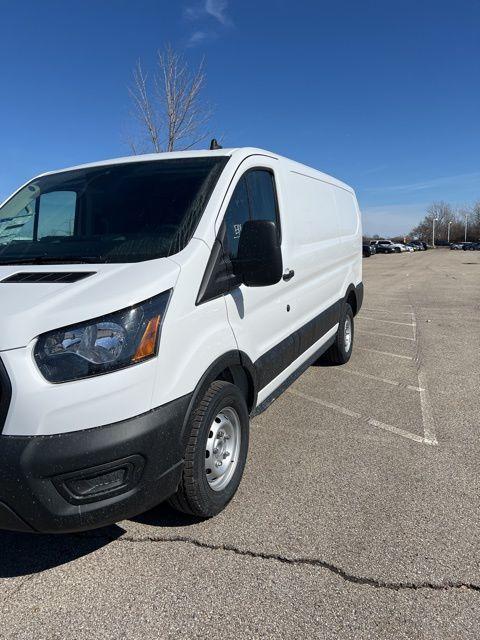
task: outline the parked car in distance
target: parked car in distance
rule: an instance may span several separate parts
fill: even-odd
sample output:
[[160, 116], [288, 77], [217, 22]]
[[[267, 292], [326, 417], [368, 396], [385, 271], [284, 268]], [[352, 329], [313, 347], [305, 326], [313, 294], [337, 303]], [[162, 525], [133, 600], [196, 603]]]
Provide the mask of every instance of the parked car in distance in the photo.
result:
[[468, 250], [472, 251], [476, 250], [480, 250], [480, 242], [468, 242], [470, 243], [465, 243], [463, 247], [463, 250]]
[[452, 250], [459, 250], [463, 249], [465, 245], [469, 244], [471, 243], [463, 242], [459, 242], [455, 243], [451, 243], [450, 248]]
[[[323, 357], [331, 364], [345, 364], [353, 351], [354, 318], [363, 303], [361, 214], [352, 188], [335, 178], [271, 152], [252, 148], [173, 152], [114, 159], [48, 173], [34, 178], [0, 205], [0, 282], [0, 328], [0, 529], [43, 532], [70, 532], [96, 528], [135, 516], [168, 499], [175, 509], [205, 519], [222, 512], [237, 491], [247, 459], [250, 417], [263, 412], [309, 364]], [[269, 444], [283, 456], [281, 432]], [[307, 454], [302, 458], [307, 472], [309, 463]]]
[[394, 247], [388, 244], [381, 244], [377, 243], [374, 241], [372, 241], [371, 245], [375, 247], [376, 254], [377, 253], [381, 253], [386, 254], [391, 253], [395, 253], [395, 251]]
[[403, 244], [404, 249], [401, 250], [404, 250], [406, 252], [414, 252], [415, 249], [411, 246], [408, 244]]
[[372, 245], [367, 244], [363, 244], [362, 247], [362, 253], [364, 258], [369, 257], [375, 253], [375, 247]]
[[402, 249], [403, 244], [402, 246], [400, 243], [395, 243], [390, 240], [379, 240], [374, 242], [374, 243], [377, 248], [382, 247], [389, 247], [392, 249], [389, 251], [384, 252], [386, 253], [399, 253], [405, 250], [406, 249]]
[[428, 248], [428, 247], [427, 243], [419, 240], [414, 240], [410, 243], [418, 247], [419, 250], [427, 250]]
[[420, 251], [424, 250], [422, 246], [413, 242], [411, 242], [406, 244], [406, 246], [411, 248], [414, 251]]

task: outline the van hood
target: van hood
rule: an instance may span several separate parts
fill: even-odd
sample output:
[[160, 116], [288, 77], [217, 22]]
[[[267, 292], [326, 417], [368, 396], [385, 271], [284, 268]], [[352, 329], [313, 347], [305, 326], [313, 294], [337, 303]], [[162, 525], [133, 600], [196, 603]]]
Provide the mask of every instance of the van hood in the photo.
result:
[[[138, 303], [174, 287], [180, 271], [180, 266], [168, 257], [155, 260], [130, 264], [20, 265], [0, 265], [0, 352], [27, 346], [34, 338], [48, 331], [96, 318]], [[89, 274], [78, 279], [79, 274]], [[75, 274], [72, 276], [64, 276], [60, 274]], [[68, 283], [66, 279], [76, 280]], [[51, 282], [57, 278], [61, 281]]]

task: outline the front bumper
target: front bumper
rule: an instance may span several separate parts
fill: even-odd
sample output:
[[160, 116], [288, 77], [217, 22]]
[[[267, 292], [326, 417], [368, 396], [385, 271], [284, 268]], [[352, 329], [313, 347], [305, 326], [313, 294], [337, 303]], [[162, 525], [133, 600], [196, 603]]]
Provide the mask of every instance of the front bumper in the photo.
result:
[[191, 397], [187, 395], [140, 416], [110, 425], [50, 436], [16, 436], [0, 435], [0, 529], [48, 533], [80, 531], [100, 527], [138, 514], [158, 504], [175, 492], [179, 481], [183, 463], [184, 447], [182, 428]]

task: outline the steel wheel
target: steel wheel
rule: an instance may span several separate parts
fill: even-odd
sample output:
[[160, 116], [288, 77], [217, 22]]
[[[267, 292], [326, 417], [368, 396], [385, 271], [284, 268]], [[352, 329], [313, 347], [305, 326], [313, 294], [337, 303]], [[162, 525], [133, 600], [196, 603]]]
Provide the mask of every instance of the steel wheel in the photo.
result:
[[233, 407], [225, 407], [216, 416], [211, 426], [207, 439], [205, 455], [205, 471], [210, 488], [215, 491], [222, 491], [229, 483], [234, 473], [237, 466], [241, 442], [241, 429], [239, 416]]
[[345, 319], [344, 328], [344, 345], [345, 351], [347, 354], [350, 350], [352, 342], [352, 325], [351, 318], [347, 315]]

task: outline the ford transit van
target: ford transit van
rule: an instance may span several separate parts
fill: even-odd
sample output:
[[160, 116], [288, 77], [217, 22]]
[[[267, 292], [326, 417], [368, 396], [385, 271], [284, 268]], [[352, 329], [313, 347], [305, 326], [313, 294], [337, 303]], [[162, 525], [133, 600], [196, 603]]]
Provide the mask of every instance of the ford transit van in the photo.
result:
[[321, 357], [339, 365], [348, 361], [353, 348], [354, 317], [362, 303], [362, 234], [359, 210], [353, 189], [330, 176], [267, 151], [245, 148], [156, 154], [99, 162], [41, 175], [22, 187], [0, 207], [0, 529], [45, 532], [77, 531], [102, 526], [138, 514], [167, 499], [180, 511], [206, 518], [219, 513], [231, 500], [239, 485], [247, 458], [250, 418], [262, 411], [307, 367]]

